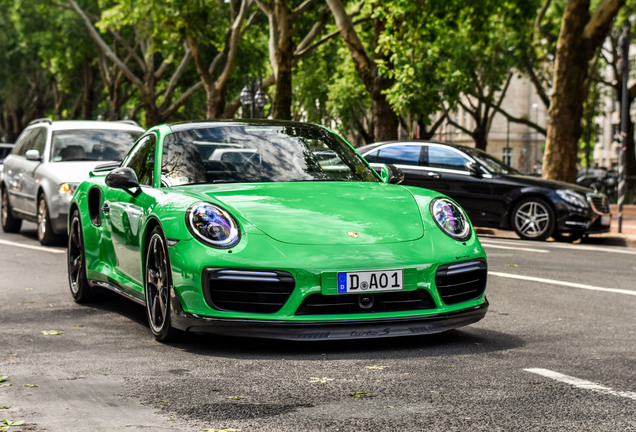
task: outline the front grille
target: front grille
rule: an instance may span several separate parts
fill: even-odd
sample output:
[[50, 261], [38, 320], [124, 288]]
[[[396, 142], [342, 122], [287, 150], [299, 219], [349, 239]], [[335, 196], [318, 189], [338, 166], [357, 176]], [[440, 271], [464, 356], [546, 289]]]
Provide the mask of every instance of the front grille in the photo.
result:
[[[434, 302], [429, 293], [421, 289], [413, 291], [378, 293], [325, 295], [319, 294], [311, 294], [305, 299], [295, 313], [297, 315], [317, 315], [340, 314], [393, 312], [432, 309], [436, 307]], [[360, 299], [365, 296], [367, 299]]]
[[294, 290], [295, 282], [291, 274], [285, 271], [229, 269], [205, 269], [203, 279], [204, 296], [208, 304], [215, 309], [229, 311], [259, 313], [274, 313], [280, 310], [287, 301]]
[[473, 260], [444, 265], [439, 267], [436, 272], [435, 281], [438, 291], [445, 304], [450, 305], [476, 299], [482, 296], [486, 288], [487, 270], [487, 266], [486, 261], [482, 259]]
[[587, 195], [589, 200], [592, 205], [593, 210], [597, 213], [602, 214], [606, 214], [610, 212], [609, 202], [606, 196], [602, 195], [591, 195]]

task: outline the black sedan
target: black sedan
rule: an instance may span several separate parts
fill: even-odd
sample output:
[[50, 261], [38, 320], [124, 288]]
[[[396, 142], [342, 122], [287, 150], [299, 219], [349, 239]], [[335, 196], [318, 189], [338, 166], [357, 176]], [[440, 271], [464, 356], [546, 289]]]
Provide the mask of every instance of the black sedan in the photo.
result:
[[587, 234], [609, 232], [611, 216], [607, 198], [604, 194], [573, 184], [546, 180], [524, 175], [488, 154], [475, 148], [436, 142], [416, 141], [395, 141], [377, 143], [358, 148], [359, 153], [372, 165], [393, 164], [404, 172], [404, 184], [432, 189], [450, 196], [465, 209], [475, 226], [514, 230], [522, 239], [535, 240], [544, 240], [551, 236], [558, 241], [574, 241]]

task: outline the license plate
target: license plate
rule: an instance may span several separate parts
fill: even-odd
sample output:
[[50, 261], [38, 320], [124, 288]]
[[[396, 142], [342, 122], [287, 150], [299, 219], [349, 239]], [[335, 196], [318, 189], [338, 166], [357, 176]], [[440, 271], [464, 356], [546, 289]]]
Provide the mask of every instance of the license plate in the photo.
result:
[[338, 272], [338, 293], [355, 293], [400, 290], [403, 288], [403, 269], [397, 270], [374, 271], [358, 272]]
[[602, 215], [604, 216], [601, 216], [600, 224], [603, 226], [609, 226], [611, 223], [611, 216], [606, 215]]

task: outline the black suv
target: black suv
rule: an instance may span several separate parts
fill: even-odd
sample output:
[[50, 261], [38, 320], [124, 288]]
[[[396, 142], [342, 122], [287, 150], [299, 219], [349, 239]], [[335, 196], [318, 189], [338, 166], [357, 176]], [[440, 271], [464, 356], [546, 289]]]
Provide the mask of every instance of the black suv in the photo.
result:
[[611, 216], [607, 197], [603, 194], [574, 184], [545, 180], [537, 177], [525, 176], [486, 153], [475, 148], [437, 142], [415, 141], [378, 142], [357, 149], [370, 164], [393, 164], [402, 170], [405, 177], [403, 184], [432, 189], [451, 197], [464, 208], [475, 226], [514, 230], [522, 239], [535, 240], [544, 240], [551, 236], [560, 241], [573, 241], [591, 233], [601, 233], [610, 231]]

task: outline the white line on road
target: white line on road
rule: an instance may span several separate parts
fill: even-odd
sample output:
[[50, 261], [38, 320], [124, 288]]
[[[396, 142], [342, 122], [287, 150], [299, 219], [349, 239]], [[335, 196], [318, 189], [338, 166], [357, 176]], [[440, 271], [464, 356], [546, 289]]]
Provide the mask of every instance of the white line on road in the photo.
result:
[[497, 276], [507, 278], [523, 280], [548, 284], [564, 286], [574, 288], [622, 294], [636, 296], [636, 291], [612, 288], [606, 288], [589, 285], [563, 281], [520, 275], [496, 272], [488, 271], [489, 275]]
[[522, 248], [523, 247], [506, 246], [493, 244], [488, 242], [481, 241], [482, 246], [485, 246], [489, 248], [513, 250], [530, 252], [537, 253], [548, 253], [551, 251], [544, 249]]
[[35, 250], [39, 251], [52, 253], [65, 254], [67, 250], [56, 248], [50, 248], [30, 245], [14, 242], [3, 240], [0, 239], [0, 244], [18, 247]]
[[573, 386], [582, 389], [590, 390], [596, 392], [616, 396], [623, 397], [636, 400], [636, 392], [631, 392], [617, 391], [599, 384], [566, 375], [546, 369], [536, 368], [523, 369], [525, 371], [536, 374], [561, 382], [572, 385]]

